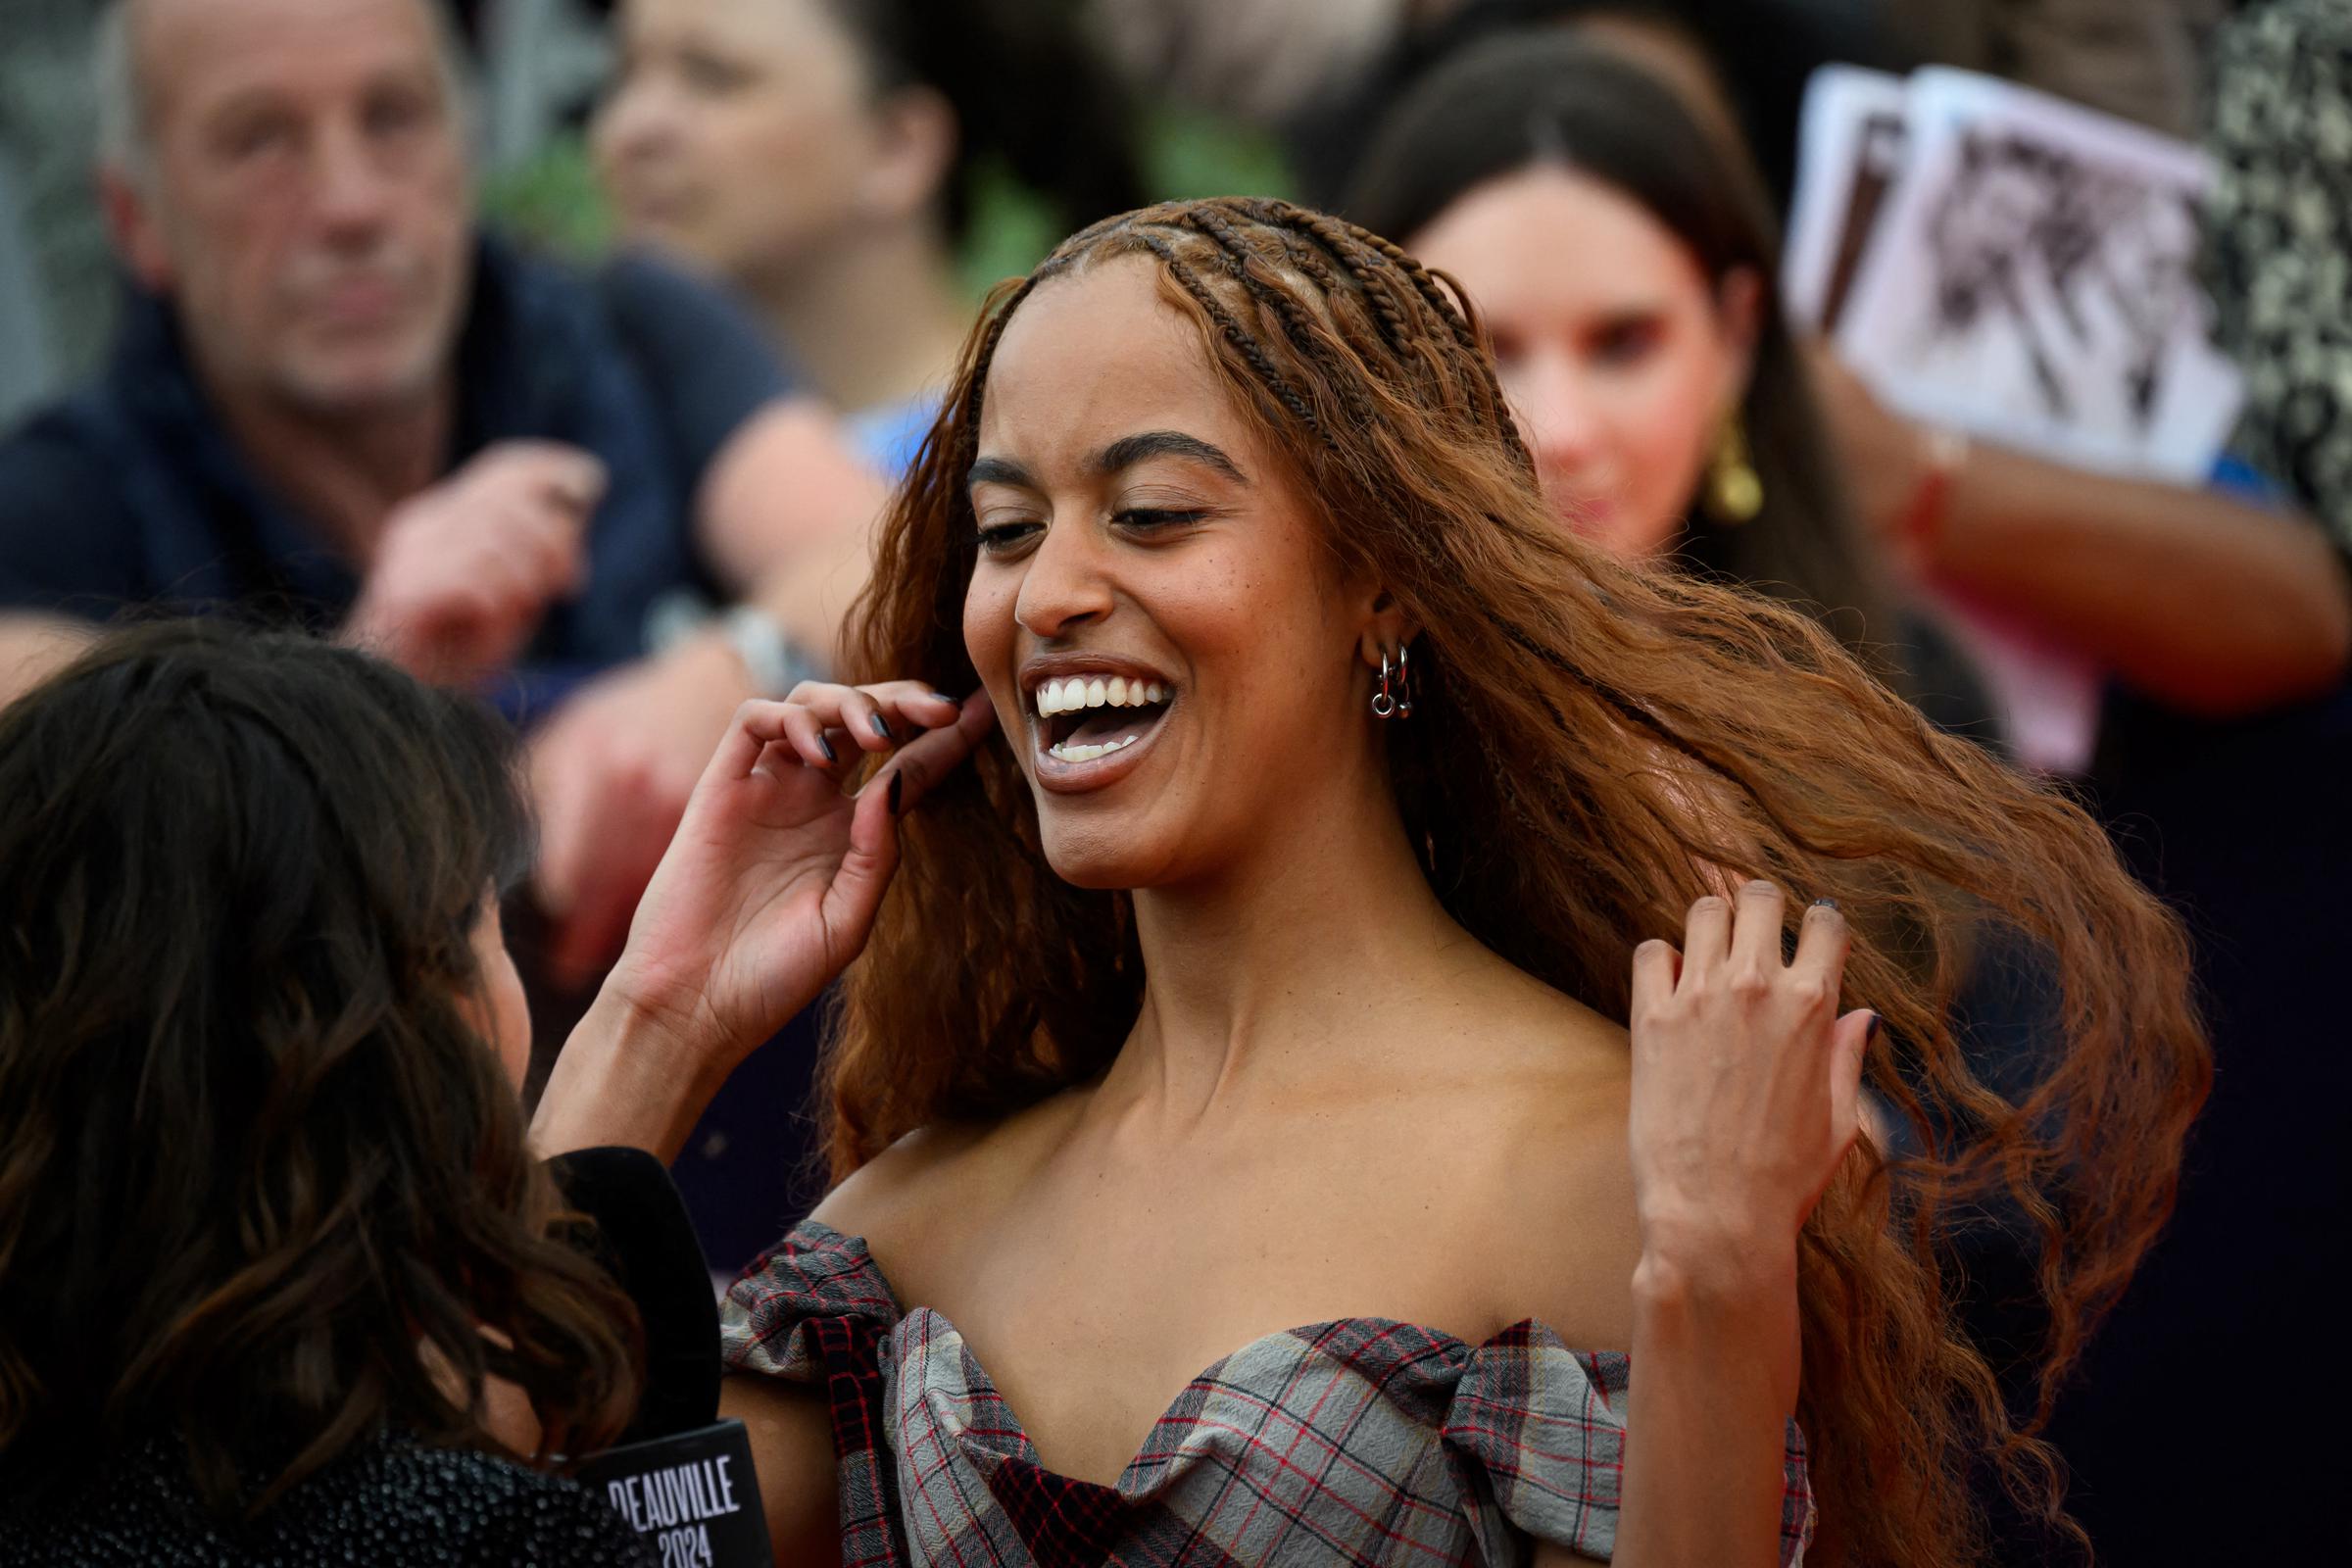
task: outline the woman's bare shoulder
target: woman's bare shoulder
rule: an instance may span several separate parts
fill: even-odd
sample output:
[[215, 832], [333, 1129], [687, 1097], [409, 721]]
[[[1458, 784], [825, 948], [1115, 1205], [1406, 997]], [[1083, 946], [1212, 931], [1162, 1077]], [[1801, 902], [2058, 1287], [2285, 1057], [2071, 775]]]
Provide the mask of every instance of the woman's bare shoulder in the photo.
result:
[[1622, 1348], [1631, 1337], [1631, 1275], [1640, 1253], [1628, 1136], [1632, 1064], [1625, 1026], [1531, 980], [1496, 1010], [1477, 1087], [1486, 1138], [1470, 1173], [1482, 1196], [1479, 1206], [1509, 1221], [1487, 1229], [1477, 1268], [1493, 1292], [1492, 1311], [1499, 1323], [1535, 1317], [1586, 1348]]
[[863, 1238], [876, 1255], [934, 1252], [950, 1231], [969, 1231], [1034, 1163], [1037, 1149], [1069, 1112], [1073, 1096], [1066, 1093], [994, 1121], [932, 1123], [905, 1135], [839, 1183], [808, 1216], [842, 1234]]

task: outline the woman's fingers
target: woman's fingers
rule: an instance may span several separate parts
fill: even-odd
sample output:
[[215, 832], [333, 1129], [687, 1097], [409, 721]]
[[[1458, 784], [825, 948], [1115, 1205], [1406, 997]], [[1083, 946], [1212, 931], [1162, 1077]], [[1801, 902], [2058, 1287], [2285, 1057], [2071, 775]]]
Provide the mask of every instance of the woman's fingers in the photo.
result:
[[853, 808], [849, 847], [833, 875], [824, 895], [824, 917], [836, 951], [853, 954], [860, 948], [898, 862], [897, 818], [904, 812], [904, 782], [896, 766], [872, 779], [859, 792]]
[[956, 714], [954, 722], [935, 729], [907, 745], [858, 792], [853, 811], [849, 847], [826, 894], [826, 919], [845, 951], [854, 951], [862, 943], [899, 859], [898, 824], [923, 795], [968, 755], [994, 724], [995, 712], [984, 689], [958, 704], [938, 698]]
[[1655, 1013], [1670, 1002], [1681, 970], [1681, 955], [1673, 945], [1661, 939], [1650, 939], [1638, 946], [1633, 956], [1633, 975], [1631, 999], [1633, 1016], [1637, 1018]]
[[[957, 704], [949, 704], [955, 710], [954, 720], [903, 746], [885, 771], [902, 779], [899, 814], [912, 808], [938, 782], [969, 756], [995, 725], [995, 710], [984, 689]], [[876, 783], [887, 783], [887, 777], [879, 777], [866, 788], [870, 792]]]
[[1730, 945], [1730, 959], [1734, 975], [1768, 983], [1783, 968], [1781, 958], [1786, 901], [1780, 886], [1765, 880], [1749, 880], [1737, 889]]
[[825, 724], [809, 710], [795, 704], [786, 704], [782, 723], [788, 746], [795, 757], [808, 765], [822, 770], [830, 769], [841, 761], [841, 750], [834, 740], [827, 736]]
[[[968, 707], [912, 681], [858, 687], [804, 681], [782, 702], [756, 700], [742, 705], [706, 776], [744, 778], [760, 764], [765, 748], [775, 744], [809, 767], [830, 771], [844, 760], [844, 740], [870, 753], [887, 750], [915, 736], [958, 723]], [[770, 769], [780, 759], [769, 755]]]
[[819, 682], [804, 682], [787, 697], [787, 705], [805, 710], [814, 717], [821, 731], [835, 731], [865, 752], [887, 751], [925, 731], [956, 722], [960, 705], [916, 681], [894, 681], [858, 687]]
[[781, 744], [796, 751], [788, 725], [790, 714], [788, 704], [754, 699], [739, 706], [698, 787], [749, 777], [770, 744]]
[[1850, 929], [1837, 906], [1827, 900], [1810, 905], [1800, 921], [1798, 945], [1790, 965], [1791, 974], [1819, 982], [1831, 999], [1837, 998], [1842, 985], [1842, 972], [1851, 949]]
[[1728, 962], [1732, 928], [1732, 910], [1730, 901], [1719, 895], [1709, 895], [1694, 902], [1687, 915], [1680, 975], [1686, 984], [1704, 984]]
[[1861, 1127], [1860, 1087], [1868, 1050], [1880, 1027], [1877, 1013], [1868, 1009], [1857, 1009], [1838, 1019], [1832, 1033], [1833, 1052], [1829, 1083], [1830, 1108], [1834, 1150], [1832, 1167], [1850, 1150]]

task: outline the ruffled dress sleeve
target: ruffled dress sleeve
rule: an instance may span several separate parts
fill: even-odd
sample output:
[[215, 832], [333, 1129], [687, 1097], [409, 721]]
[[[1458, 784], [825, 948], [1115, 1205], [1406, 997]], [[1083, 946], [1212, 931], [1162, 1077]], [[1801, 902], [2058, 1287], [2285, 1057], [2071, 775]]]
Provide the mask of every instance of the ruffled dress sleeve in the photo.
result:
[[[1604, 1562], [1613, 1557], [1621, 1496], [1631, 1358], [1620, 1352], [1571, 1350], [1551, 1330], [1532, 1321], [1513, 1326], [1470, 1353], [1444, 1422], [1443, 1441], [1461, 1473], [1469, 1520], [1491, 1565], [1525, 1561], [1513, 1548], [1513, 1530]], [[1780, 1562], [1799, 1565], [1814, 1534], [1816, 1516], [1801, 1435], [1793, 1421], [1788, 1424], [1784, 1456]]]
[[897, 1477], [886, 1422], [887, 1384], [881, 1360], [890, 1335], [902, 1316], [893, 1292], [861, 1239], [847, 1237], [815, 1221], [806, 1221], [736, 1279], [721, 1308], [721, 1352], [730, 1371], [765, 1375], [822, 1392], [828, 1399], [837, 1458], [843, 1561], [887, 1568], [906, 1561], [898, 1524]]

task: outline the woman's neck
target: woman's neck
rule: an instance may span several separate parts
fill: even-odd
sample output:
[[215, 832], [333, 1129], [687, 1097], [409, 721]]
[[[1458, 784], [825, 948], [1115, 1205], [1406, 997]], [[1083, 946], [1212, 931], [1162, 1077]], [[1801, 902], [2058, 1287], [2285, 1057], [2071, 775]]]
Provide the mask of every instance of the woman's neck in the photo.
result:
[[973, 317], [937, 239], [917, 224], [850, 239], [755, 284], [754, 292], [762, 314], [822, 396], [843, 412], [854, 413], [909, 399], [947, 384]]
[[1097, 1097], [1104, 1108], [1174, 1128], [1348, 1063], [1363, 1065], [1383, 1035], [1381, 1026], [1431, 1001], [1449, 975], [1494, 960], [1446, 911], [1432, 894], [1384, 787], [1356, 809], [1296, 813], [1225, 877], [1184, 887], [1139, 890], [1134, 900], [1147, 982], [1139, 1021]]

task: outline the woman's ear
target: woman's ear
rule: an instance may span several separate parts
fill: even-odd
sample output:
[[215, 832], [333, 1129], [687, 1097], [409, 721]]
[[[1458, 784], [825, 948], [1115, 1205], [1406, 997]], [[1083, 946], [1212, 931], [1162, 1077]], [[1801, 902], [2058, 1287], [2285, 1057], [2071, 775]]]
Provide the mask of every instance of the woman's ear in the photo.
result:
[[1359, 637], [1359, 656], [1368, 667], [1378, 670], [1385, 656], [1393, 658], [1397, 649], [1409, 646], [1418, 634], [1418, 627], [1411, 622], [1404, 610], [1387, 590], [1376, 590], [1368, 609], [1366, 623]]
[[933, 206], [954, 167], [960, 132], [954, 110], [945, 97], [932, 88], [917, 86], [891, 91], [874, 110], [873, 163], [859, 183], [860, 204], [869, 218], [894, 221], [920, 216]]

